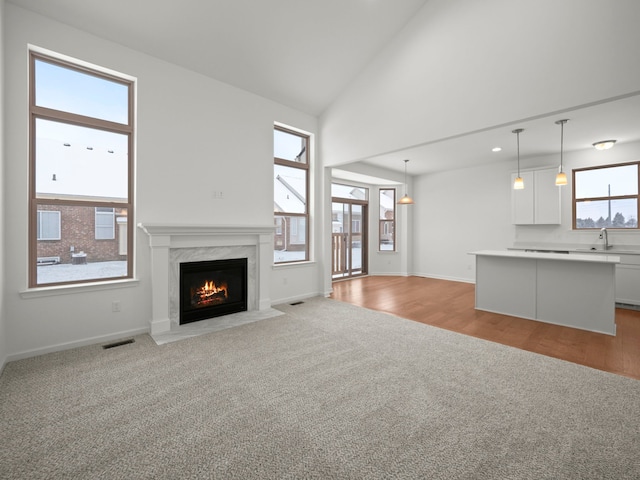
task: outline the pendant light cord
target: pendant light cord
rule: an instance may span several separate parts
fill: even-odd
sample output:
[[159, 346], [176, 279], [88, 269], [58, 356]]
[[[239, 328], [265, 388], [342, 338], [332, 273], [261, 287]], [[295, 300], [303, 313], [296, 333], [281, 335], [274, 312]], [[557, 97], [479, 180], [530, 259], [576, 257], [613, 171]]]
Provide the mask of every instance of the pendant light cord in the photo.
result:
[[404, 160], [404, 164], [405, 168], [404, 168], [405, 192], [404, 192], [406, 197], [407, 195], [407, 164], [408, 160]]
[[520, 154], [519, 149], [520, 151], [519, 144], [519, 137], [520, 131], [516, 131], [517, 137], [517, 155], [518, 173], [518, 177], [520, 177]]
[[564, 124], [569, 121], [567, 120], [569, 119], [563, 119], [555, 122], [555, 123], [560, 125], [561, 127], [561, 140], [560, 161], [560, 172], [563, 172], [563, 165], [564, 135]]
[[561, 173], [563, 170], [563, 138], [564, 122], [561, 122], [561, 154], [560, 161], [561, 159], [560, 168]]

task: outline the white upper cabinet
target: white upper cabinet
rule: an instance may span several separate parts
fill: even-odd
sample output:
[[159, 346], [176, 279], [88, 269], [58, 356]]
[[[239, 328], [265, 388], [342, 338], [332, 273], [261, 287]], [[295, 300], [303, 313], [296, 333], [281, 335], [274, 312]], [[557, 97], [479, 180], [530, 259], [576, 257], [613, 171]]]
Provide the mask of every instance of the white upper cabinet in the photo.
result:
[[[517, 225], [552, 224], [560, 224], [561, 200], [561, 187], [555, 186], [556, 167], [536, 170], [521, 172], [524, 183], [524, 190], [512, 190], [512, 223]], [[514, 172], [511, 177], [511, 186], [517, 176]]]

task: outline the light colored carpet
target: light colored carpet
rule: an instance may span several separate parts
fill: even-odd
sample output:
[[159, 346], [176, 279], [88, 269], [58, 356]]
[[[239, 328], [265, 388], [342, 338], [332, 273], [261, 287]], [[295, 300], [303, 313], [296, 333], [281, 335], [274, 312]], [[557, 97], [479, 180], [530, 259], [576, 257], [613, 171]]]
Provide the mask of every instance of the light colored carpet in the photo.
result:
[[640, 479], [640, 382], [322, 298], [314, 298], [301, 305], [278, 307], [285, 315], [159, 346], [147, 334], [135, 338], [135, 343], [105, 350], [96, 345], [9, 363], [0, 379], [0, 478], [5, 479], [313, 479]]

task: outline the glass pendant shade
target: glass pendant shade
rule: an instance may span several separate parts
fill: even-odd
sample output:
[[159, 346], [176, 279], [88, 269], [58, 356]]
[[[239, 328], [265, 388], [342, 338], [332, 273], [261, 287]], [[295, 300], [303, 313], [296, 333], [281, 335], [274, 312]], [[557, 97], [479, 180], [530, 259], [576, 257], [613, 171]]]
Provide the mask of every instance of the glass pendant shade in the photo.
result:
[[513, 187], [515, 190], [519, 190], [524, 189], [524, 182], [522, 177], [519, 176], [515, 179]]
[[567, 185], [567, 177], [565, 173], [561, 171], [561, 172], [558, 173], [556, 177], [555, 184], [556, 186], [560, 186]]
[[405, 193], [404, 196], [401, 197], [397, 203], [400, 204], [406, 204], [404, 205], [410, 204], [414, 204], [414, 200]]

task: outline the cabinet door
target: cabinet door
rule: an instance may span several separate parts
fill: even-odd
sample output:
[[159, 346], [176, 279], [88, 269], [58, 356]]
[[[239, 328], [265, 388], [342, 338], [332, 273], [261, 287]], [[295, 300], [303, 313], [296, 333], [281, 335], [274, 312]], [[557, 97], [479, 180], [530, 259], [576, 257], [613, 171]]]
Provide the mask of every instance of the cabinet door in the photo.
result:
[[640, 255], [620, 255], [621, 263], [616, 266], [616, 301], [620, 303], [635, 305], [640, 305]]
[[514, 190], [512, 186], [517, 174], [513, 173], [511, 177], [512, 213], [512, 223], [518, 225], [528, 225], [534, 223], [534, 172], [520, 172], [524, 182], [524, 189], [520, 190]]
[[535, 192], [534, 195], [534, 220], [535, 224], [561, 224], [561, 189], [567, 187], [559, 187], [555, 185], [555, 179], [557, 172], [555, 168], [535, 170], [534, 175]]

